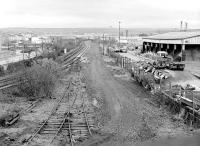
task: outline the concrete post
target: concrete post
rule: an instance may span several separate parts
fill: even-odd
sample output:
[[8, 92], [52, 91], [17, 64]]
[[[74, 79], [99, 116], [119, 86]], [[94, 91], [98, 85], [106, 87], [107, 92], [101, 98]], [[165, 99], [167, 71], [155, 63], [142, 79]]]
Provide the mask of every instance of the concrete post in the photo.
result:
[[185, 51], [185, 44], [182, 44], [182, 51]]
[[125, 68], [126, 70], [127, 61], [127, 57], [125, 57], [124, 69]]
[[65, 55], [67, 53], [67, 49], [65, 47], [64, 52]]
[[124, 68], [125, 62], [126, 60], [124, 59], [127, 59], [123, 57], [123, 61], [122, 68]]
[[121, 64], [120, 62], [120, 64], [123, 69], [123, 57], [120, 57]]

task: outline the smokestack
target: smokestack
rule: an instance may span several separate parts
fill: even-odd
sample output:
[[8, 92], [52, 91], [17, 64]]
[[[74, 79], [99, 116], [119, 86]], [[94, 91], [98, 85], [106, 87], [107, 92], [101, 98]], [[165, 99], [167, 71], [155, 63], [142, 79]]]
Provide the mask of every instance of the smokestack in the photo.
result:
[[183, 22], [181, 20], [180, 31], [182, 31], [182, 26]]
[[126, 30], [126, 40], [128, 36], [128, 30]]
[[185, 22], [185, 31], [187, 31], [188, 24], [189, 23]]

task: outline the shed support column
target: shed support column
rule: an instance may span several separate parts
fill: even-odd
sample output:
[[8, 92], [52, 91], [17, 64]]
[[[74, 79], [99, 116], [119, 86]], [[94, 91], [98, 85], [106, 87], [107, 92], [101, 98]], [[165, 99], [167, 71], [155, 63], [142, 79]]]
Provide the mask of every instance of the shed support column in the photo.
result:
[[174, 46], [173, 53], [173, 57], [174, 57], [174, 53], [177, 47], [175, 43]]
[[147, 43], [145, 41], [143, 44], [143, 52], [146, 52], [147, 47]]
[[159, 45], [159, 50], [157, 51], [161, 51], [161, 44], [157, 44]]
[[143, 41], [143, 52], [145, 49], [145, 43]]
[[148, 43], [148, 51], [151, 51], [151, 43]]
[[149, 43], [147, 43], [146, 46], [146, 53], [149, 49]]
[[163, 44], [160, 44], [160, 51], [163, 51]]
[[154, 50], [154, 53], [156, 53], [157, 45], [155, 43], [153, 48], [154, 48], [153, 52]]
[[148, 46], [146, 42], [145, 47], [145, 52], [147, 52]]
[[155, 44], [155, 53], [157, 53], [159, 47], [158, 44]]
[[182, 54], [181, 61], [185, 60], [184, 59], [185, 49], [185, 44], [182, 44], [182, 48], [181, 52]]
[[153, 43], [151, 43], [151, 52], [153, 52]]
[[166, 52], [168, 52], [169, 48], [169, 44], [167, 44], [167, 47]]

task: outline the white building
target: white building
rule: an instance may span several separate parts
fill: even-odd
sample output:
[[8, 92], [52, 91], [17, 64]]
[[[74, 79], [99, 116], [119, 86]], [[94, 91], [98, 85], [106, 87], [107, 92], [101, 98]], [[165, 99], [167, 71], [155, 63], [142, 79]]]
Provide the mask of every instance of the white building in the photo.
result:
[[45, 36], [36, 36], [31, 38], [31, 42], [35, 44], [49, 43], [51, 43], [51, 39], [49, 37]]

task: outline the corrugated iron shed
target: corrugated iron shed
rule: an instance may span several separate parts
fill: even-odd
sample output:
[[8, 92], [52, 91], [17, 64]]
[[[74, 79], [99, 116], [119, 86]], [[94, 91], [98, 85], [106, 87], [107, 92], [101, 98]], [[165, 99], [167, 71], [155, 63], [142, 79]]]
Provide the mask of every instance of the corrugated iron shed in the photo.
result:
[[152, 39], [167, 40], [172, 40], [176, 39], [175, 40], [191, 38], [195, 37], [199, 37], [200, 35], [200, 31], [196, 32], [183, 31], [181, 32], [172, 32], [161, 34], [151, 36], [143, 38], [144, 39]]
[[161, 34], [151, 36], [147, 37], [145, 37], [144, 36], [143, 41], [148, 42], [156, 43], [173, 44], [200, 44], [200, 31], [181, 31], [179, 32], [172, 32]]

